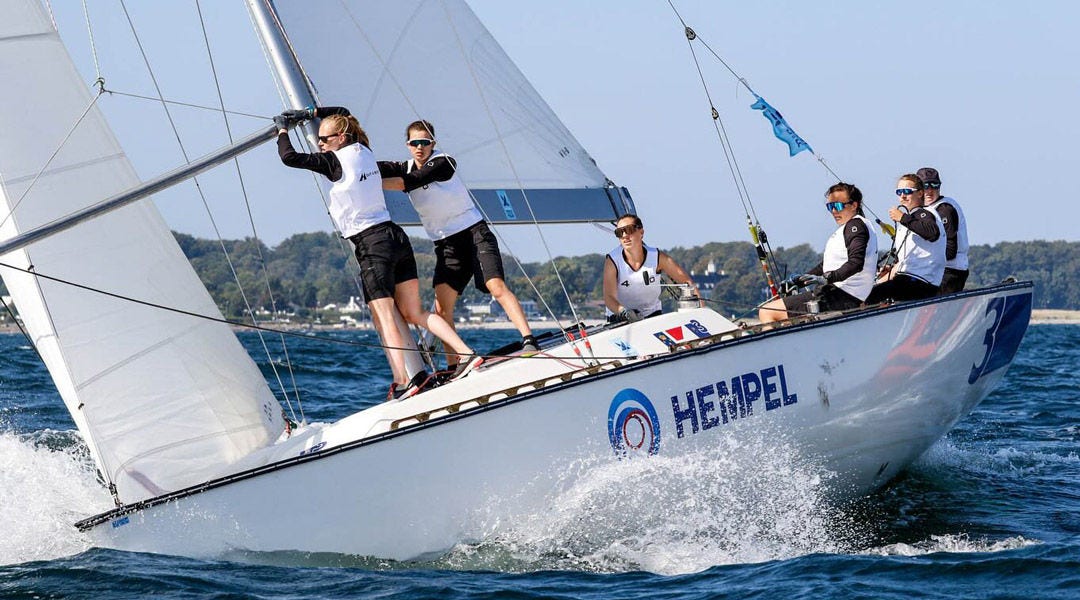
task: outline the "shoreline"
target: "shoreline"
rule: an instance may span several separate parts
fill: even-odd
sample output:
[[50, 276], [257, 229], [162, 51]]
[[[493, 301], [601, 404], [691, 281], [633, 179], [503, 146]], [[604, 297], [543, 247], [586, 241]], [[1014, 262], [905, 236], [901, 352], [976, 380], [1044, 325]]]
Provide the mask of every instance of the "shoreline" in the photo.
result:
[[[1030, 321], [1031, 325], [1057, 324], [1064, 325], [1073, 325], [1080, 324], [1080, 310], [1052, 309], [1033, 309]], [[369, 323], [359, 325], [346, 327], [334, 324], [296, 323], [271, 323], [263, 325], [270, 329], [279, 329], [285, 331], [362, 331], [373, 330]], [[514, 326], [510, 321], [494, 321], [479, 323], [457, 323], [456, 330], [512, 330]], [[533, 331], [555, 330], [558, 322], [551, 320], [528, 322]], [[0, 334], [20, 334], [19, 328], [9, 321], [0, 322]], [[585, 325], [590, 326], [604, 322], [599, 319], [584, 319]], [[248, 328], [233, 326], [234, 331], [244, 331]], [[565, 319], [562, 324], [567, 325], [571, 324], [571, 319]]]
[[1030, 324], [1080, 324], [1080, 310], [1048, 309], [1033, 309], [1031, 317]]

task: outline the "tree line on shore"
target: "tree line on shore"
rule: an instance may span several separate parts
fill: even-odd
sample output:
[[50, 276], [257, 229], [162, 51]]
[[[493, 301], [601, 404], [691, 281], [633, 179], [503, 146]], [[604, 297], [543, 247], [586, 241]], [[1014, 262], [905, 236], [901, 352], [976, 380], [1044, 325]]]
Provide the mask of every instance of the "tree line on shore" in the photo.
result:
[[[331, 303], [344, 304], [351, 296], [360, 296], [356, 265], [349, 243], [328, 232], [295, 234], [272, 248], [252, 239], [224, 241], [244, 290], [253, 306], [271, 308], [271, 292], [277, 309], [287, 308], [304, 314]], [[1035, 282], [1034, 303], [1035, 308], [1080, 309], [1080, 242], [1050, 241], [1022, 241], [970, 247], [971, 271], [968, 288], [997, 283], [1009, 277]], [[554, 261], [562, 280], [561, 284], [550, 262], [523, 263], [520, 269], [511, 257], [504, 257], [508, 283], [521, 300], [539, 300], [538, 292], [554, 313], [564, 315], [571, 313], [563, 284], [580, 316], [597, 316], [602, 309], [602, 277], [604, 254], [598, 253], [572, 257], [558, 257]], [[705, 292], [721, 313], [744, 314], [766, 298], [765, 280], [754, 248], [749, 242], [715, 242], [689, 248], [677, 247], [665, 250], [685, 269], [704, 274], [710, 261], [722, 275], [714, 288]], [[223, 312], [232, 317], [243, 316], [243, 300], [218, 242], [178, 233], [176, 238]], [[788, 248], [776, 248], [774, 254], [780, 272], [773, 275], [778, 279], [805, 272], [820, 261], [820, 249], [804, 244]], [[431, 304], [434, 295], [428, 283], [435, 265], [431, 241], [412, 237], [425, 304]], [[465, 295], [465, 301], [487, 301], [470, 286]]]
[[[254, 239], [214, 241], [176, 232], [177, 241], [224, 314], [233, 319], [246, 317], [244, 295], [254, 308], [273, 309], [298, 313], [302, 317], [312, 317], [325, 304], [344, 304], [352, 297], [360, 297], [358, 271], [350, 243], [324, 231], [294, 235], [272, 248]], [[1080, 242], [1050, 241], [1022, 241], [970, 247], [971, 271], [968, 288], [998, 283], [1008, 277], [1034, 281], [1034, 307], [1080, 310]], [[597, 253], [573, 257], [558, 257], [553, 261], [561, 277], [556, 276], [551, 262], [516, 263], [509, 255], [504, 258], [508, 283], [521, 300], [534, 300], [560, 316], [572, 314], [563, 285], [580, 317], [597, 317], [602, 311], [602, 278], [604, 254]], [[711, 262], [722, 275], [714, 288], [703, 292], [720, 313], [740, 315], [749, 313], [767, 296], [764, 277], [754, 248], [749, 242], [715, 242], [697, 246], [665, 249], [685, 270], [703, 274]], [[807, 271], [820, 260], [820, 250], [804, 244], [788, 248], [776, 248], [774, 254], [780, 272], [774, 274], [777, 280]], [[434, 301], [430, 283], [435, 261], [430, 240], [412, 238], [425, 306]], [[464, 296], [464, 301], [488, 301], [470, 286]], [[221, 250], [223, 246], [228, 252], [232, 269]], [[232, 275], [234, 268], [244, 293]]]

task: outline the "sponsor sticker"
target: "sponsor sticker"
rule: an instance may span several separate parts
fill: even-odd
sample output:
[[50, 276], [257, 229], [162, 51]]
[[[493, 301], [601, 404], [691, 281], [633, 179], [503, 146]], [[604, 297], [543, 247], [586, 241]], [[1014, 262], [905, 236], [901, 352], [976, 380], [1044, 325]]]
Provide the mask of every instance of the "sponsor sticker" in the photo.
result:
[[640, 390], [627, 388], [618, 392], [614, 397], [609, 407], [608, 424], [609, 439], [613, 449], [618, 455], [629, 455], [638, 454], [653, 455], [659, 451], [661, 440], [659, 419], [651, 401]]

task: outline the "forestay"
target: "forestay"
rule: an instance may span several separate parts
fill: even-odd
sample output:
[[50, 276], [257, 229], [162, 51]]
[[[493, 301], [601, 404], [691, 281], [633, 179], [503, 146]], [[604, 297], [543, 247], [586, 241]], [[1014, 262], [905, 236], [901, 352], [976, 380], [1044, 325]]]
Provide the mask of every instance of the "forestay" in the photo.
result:
[[[530, 222], [532, 217], [524, 203], [522, 188], [540, 222], [609, 221], [633, 208], [627, 191], [610, 185], [603, 173], [462, 0], [405, 0], [390, 2], [348, 0], [320, 5], [316, 11], [304, 2], [284, 2], [275, 4], [286, 35], [322, 104], [349, 106], [367, 132], [377, 157], [387, 160], [405, 160], [408, 156], [404, 145], [406, 124], [422, 117], [434, 123], [440, 148], [459, 161], [459, 173], [490, 219], [496, 222]], [[387, 194], [395, 222], [418, 223], [416, 215], [403, 194]]]
[[[104, 477], [115, 484], [120, 501], [129, 503], [198, 483], [228, 470], [228, 465], [275, 440], [285, 428], [280, 408], [255, 365], [227, 326], [126, 301], [5, 268], [0, 270], [31, 336]], [[7, 239], [138, 184], [137, 176], [97, 108], [91, 109], [61, 148], [61, 141], [93, 100], [38, 0], [5, 0], [0, 25], [0, 78], [8, 92], [0, 96], [0, 194], [2, 198], [0, 238]], [[151, 201], [141, 201], [0, 258], [0, 262], [108, 292], [220, 318], [218, 310]]]

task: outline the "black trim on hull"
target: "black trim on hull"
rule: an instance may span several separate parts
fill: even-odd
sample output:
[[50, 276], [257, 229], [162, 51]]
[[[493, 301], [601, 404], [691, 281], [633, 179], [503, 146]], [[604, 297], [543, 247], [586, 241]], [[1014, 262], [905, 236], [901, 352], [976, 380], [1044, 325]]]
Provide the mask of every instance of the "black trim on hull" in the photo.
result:
[[320, 452], [279, 461], [114, 509], [77, 522], [75, 526], [82, 532], [123, 516], [230, 484], [312, 461], [318, 460], [410, 433], [414, 431], [437, 426], [512, 404], [598, 380], [688, 357], [728, 348], [764, 338], [779, 336], [842, 322], [847, 322], [938, 303], [1014, 290], [1030, 290], [1034, 285], [1030, 282], [1017, 282], [908, 302], [898, 303], [882, 307], [857, 310], [831, 318], [803, 323], [738, 337], [655, 357], [645, 361], [626, 365], [590, 376], [559, 383], [490, 402], [464, 411], [449, 414], [331, 448]]

